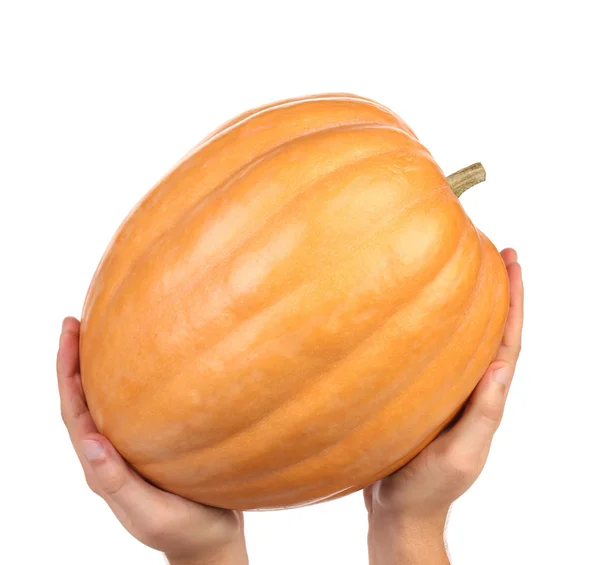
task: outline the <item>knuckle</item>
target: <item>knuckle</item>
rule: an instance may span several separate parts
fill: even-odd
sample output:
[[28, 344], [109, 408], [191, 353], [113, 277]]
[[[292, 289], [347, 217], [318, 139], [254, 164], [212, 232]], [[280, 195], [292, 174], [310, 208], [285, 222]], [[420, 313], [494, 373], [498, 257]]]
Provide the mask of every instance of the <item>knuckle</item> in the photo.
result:
[[163, 539], [169, 538], [174, 532], [178, 531], [178, 528], [173, 518], [163, 514], [158, 514], [156, 515], [149, 515], [146, 522], [143, 527], [144, 532], [146, 537], [154, 542], [159, 542]]
[[488, 426], [494, 429], [498, 427], [501, 421], [503, 413], [503, 407], [501, 404], [493, 402], [483, 402], [477, 409], [478, 415], [481, 420]]
[[118, 493], [123, 486], [124, 482], [123, 477], [119, 473], [113, 472], [108, 472], [102, 477], [101, 484], [102, 490], [106, 495], [112, 496]]
[[461, 451], [454, 447], [449, 447], [442, 457], [443, 467], [447, 474], [457, 479], [468, 479], [476, 477], [480, 471], [480, 462], [478, 457], [474, 456], [474, 454]]

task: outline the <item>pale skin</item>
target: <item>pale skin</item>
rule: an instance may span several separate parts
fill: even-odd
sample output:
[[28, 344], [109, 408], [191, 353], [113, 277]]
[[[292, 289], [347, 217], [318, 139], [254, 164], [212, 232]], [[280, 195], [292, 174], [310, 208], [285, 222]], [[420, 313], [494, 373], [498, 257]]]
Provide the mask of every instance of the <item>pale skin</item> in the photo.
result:
[[[523, 320], [523, 282], [516, 252], [512, 248], [501, 251], [510, 280], [510, 307], [502, 344], [495, 359], [478, 384], [459, 420], [444, 432], [404, 468], [363, 490], [369, 518], [368, 544], [370, 565], [446, 565], [450, 563], [444, 543], [444, 529], [449, 510], [454, 501], [467, 491], [483, 470], [494, 434], [500, 424], [507, 396], [520, 352]], [[159, 489], [146, 482], [126, 463], [107, 439], [99, 433], [87, 408], [79, 374], [79, 321], [70, 317], [64, 320], [57, 359], [57, 369], [62, 417], [91, 490], [104, 499], [124, 527], [141, 542], [164, 553], [170, 565], [243, 565], [248, 563], [242, 512], [219, 509], [201, 505]]]

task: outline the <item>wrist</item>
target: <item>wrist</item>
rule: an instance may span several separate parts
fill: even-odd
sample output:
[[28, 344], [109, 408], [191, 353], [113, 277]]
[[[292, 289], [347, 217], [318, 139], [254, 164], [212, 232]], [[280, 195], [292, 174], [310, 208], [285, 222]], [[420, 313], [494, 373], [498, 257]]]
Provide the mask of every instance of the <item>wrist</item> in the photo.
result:
[[369, 516], [369, 523], [368, 540], [370, 565], [382, 565], [395, 564], [400, 562], [406, 565], [445, 565], [449, 563], [445, 542], [445, 527], [448, 511], [444, 510], [428, 515], [411, 515], [386, 511], [381, 509], [372, 512]]
[[210, 556], [202, 556], [195, 558], [176, 558], [165, 555], [168, 564], [171, 565], [248, 565], [248, 559], [247, 554], [227, 554], [213, 554]]
[[248, 557], [244, 539], [235, 543], [216, 549], [209, 551], [205, 551], [200, 554], [194, 555], [180, 555], [164, 554], [169, 565], [248, 565]]

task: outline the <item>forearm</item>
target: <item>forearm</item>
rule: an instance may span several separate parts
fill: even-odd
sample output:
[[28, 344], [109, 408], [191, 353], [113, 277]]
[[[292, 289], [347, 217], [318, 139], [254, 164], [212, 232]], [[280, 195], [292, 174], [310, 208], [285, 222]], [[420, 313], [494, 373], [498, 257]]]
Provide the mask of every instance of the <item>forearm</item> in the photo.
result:
[[446, 565], [450, 564], [444, 541], [444, 530], [447, 513], [431, 518], [412, 518], [396, 516], [382, 512], [372, 514], [369, 518], [369, 531], [368, 535], [369, 561], [370, 565]]

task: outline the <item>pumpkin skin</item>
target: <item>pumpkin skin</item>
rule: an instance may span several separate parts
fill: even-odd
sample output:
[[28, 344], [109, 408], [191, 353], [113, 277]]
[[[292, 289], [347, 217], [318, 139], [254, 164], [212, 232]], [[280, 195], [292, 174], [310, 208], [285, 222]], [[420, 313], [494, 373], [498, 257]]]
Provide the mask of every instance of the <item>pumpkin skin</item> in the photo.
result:
[[499, 348], [508, 309], [508, 281], [503, 261], [493, 244], [472, 224], [435, 161], [408, 126], [390, 110], [370, 100], [349, 94], [329, 94], [283, 101], [251, 111], [224, 125], [191, 151], [132, 211], [114, 236], [91, 282], [82, 313], [80, 351], [83, 388], [94, 422], [132, 466], [153, 485], [202, 503], [239, 510], [288, 508], [332, 499], [361, 489], [406, 464], [443, 429], [463, 405]]

